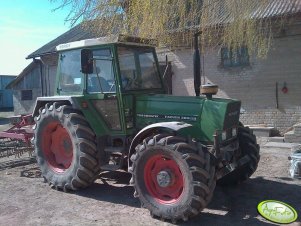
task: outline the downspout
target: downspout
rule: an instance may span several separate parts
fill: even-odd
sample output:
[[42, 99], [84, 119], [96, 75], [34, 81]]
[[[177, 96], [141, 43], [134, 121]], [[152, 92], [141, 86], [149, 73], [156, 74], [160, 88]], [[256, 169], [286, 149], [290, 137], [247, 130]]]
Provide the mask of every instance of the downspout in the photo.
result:
[[276, 82], [275, 92], [276, 98], [276, 107], [278, 110], [279, 106], [279, 101], [278, 88], [278, 82]]
[[[48, 65], [44, 63], [42, 59], [38, 59], [39, 63], [40, 61], [41, 69], [41, 76], [43, 71], [42, 69], [44, 66], [45, 72], [44, 76], [45, 86], [43, 84], [43, 89], [44, 87], [45, 91], [43, 95], [44, 96], [49, 96], [50, 86], [49, 78]], [[46, 71], [47, 68], [47, 73]], [[48, 77], [48, 82], [47, 80]], [[46, 76], [47, 74], [47, 78]]]
[[33, 58], [34, 62], [38, 62], [40, 66], [40, 80], [41, 86], [42, 96], [44, 96], [44, 91], [43, 76], [43, 62], [41, 60], [37, 59], [34, 58], [34, 60]]

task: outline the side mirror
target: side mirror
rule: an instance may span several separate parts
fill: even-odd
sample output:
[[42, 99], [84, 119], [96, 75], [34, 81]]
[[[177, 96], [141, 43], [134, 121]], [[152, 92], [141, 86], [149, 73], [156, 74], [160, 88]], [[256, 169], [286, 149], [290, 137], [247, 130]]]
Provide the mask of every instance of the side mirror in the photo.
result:
[[85, 74], [92, 74], [93, 72], [93, 54], [92, 50], [88, 49], [82, 49], [81, 52], [81, 72]]

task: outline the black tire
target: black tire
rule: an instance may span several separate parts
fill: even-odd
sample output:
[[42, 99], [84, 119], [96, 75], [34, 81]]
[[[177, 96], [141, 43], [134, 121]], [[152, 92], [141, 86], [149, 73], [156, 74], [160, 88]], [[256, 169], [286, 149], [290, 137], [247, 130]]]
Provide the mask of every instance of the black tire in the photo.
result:
[[[133, 163], [129, 170], [132, 174], [131, 184], [134, 186], [135, 190], [134, 196], [139, 197], [142, 207], [147, 208], [153, 217], [157, 217], [175, 222], [180, 219], [185, 221], [189, 218], [199, 214], [208, 204], [211, 200], [215, 188], [216, 182], [215, 168], [211, 161], [209, 153], [198, 149], [192, 145], [188, 144], [184, 138], [179, 137], [162, 135], [161, 134], [145, 139], [142, 144], [141, 144], [136, 147], [136, 153], [130, 157]], [[158, 198], [150, 192], [150, 190], [147, 186], [147, 178], [149, 173], [148, 166], [149, 162], [158, 155], [164, 156], [164, 159], [175, 163], [181, 173], [183, 179], [183, 188], [180, 192], [180, 194], [176, 201], [169, 203], [162, 203], [162, 200], [158, 201]], [[177, 180], [173, 179], [173, 184], [169, 184], [167, 187], [175, 185]], [[157, 168], [153, 168], [150, 172], [154, 172]], [[163, 202], [168, 201], [171, 196], [165, 200]], [[168, 166], [165, 170], [169, 170]], [[157, 181], [159, 174], [157, 174]], [[178, 178], [174, 176], [172, 178]]]
[[[37, 160], [39, 166], [43, 177], [48, 182], [50, 186], [56, 189], [61, 189], [65, 191], [85, 188], [95, 181], [100, 171], [99, 157], [97, 152], [94, 133], [80, 111], [72, 108], [71, 106], [64, 105], [60, 106], [57, 102], [52, 105], [48, 104], [43, 108], [39, 110], [39, 115], [35, 119], [33, 144], [34, 143]], [[58, 155], [53, 153], [60, 152], [56, 149], [64, 150], [64, 158], [61, 158], [66, 161], [64, 163], [57, 161]], [[58, 140], [64, 145], [53, 147], [54, 139]], [[67, 138], [69, 134], [69, 139], [64, 139], [59, 137], [62, 133]], [[61, 133], [57, 132], [59, 127]]]
[[238, 135], [239, 143], [241, 154], [238, 159], [248, 156], [249, 157], [249, 161], [243, 165], [242, 166], [238, 166], [235, 170], [228, 174], [224, 176], [217, 181], [218, 185], [225, 186], [237, 185], [237, 184], [241, 183], [249, 178], [256, 170], [258, 166], [258, 163], [260, 159], [260, 153], [259, 155], [260, 148], [258, 144], [257, 145], [256, 137], [248, 127], [239, 127], [238, 130]]

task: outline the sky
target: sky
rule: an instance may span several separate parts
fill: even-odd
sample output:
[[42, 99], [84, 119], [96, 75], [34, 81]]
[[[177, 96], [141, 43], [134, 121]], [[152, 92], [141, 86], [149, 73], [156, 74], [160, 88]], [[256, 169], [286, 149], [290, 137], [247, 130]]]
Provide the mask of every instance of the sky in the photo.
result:
[[70, 23], [64, 21], [69, 12], [67, 8], [62, 10], [57, 10], [53, 12], [53, 9], [57, 7], [59, 3], [52, 3], [48, 0], [0, 0], [0, 75], [19, 75], [27, 65], [31, 63], [32, 59], [25, 59], [28, 55], [70, 29]]

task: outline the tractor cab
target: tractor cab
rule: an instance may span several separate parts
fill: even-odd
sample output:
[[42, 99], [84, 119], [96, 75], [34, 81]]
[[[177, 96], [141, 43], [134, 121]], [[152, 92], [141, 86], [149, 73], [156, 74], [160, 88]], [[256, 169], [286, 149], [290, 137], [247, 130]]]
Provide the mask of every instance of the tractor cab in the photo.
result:
[[142, 93], [164, 93], [162, 81], [158, 69], [158, 63], [155, 52], [155, 47], [149, 44], [152, 40], [136, 39], [126, 36], [119, 36], [111, 41], [103, 38], [93, 39], [66, 44], [59, 45], [57, 48], [59, 52], [59, 77], [57, 81], [57, 94], [60, 95], [104, 94], [123, 93], [137, 92]]

